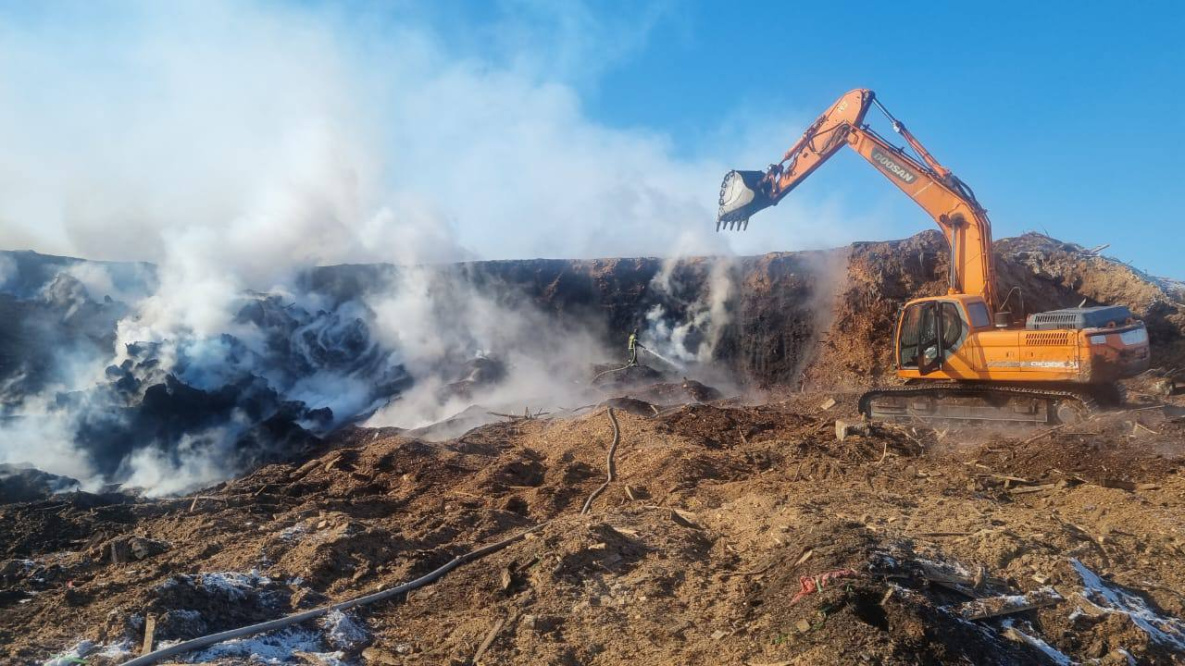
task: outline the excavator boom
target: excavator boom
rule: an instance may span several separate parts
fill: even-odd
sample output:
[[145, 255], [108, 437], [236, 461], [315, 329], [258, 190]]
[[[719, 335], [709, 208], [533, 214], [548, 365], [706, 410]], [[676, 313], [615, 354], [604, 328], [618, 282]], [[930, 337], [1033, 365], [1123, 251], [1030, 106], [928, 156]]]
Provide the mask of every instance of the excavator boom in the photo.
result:
[[726, 175], [721, 190], [717, 229], [747, 226], [748, 220], [756, 212], [775, 205], [824, 162], [845, 145], [848, 131], [861, 124], [875, 95], [871, 90], [857, 89], [846, 94], [838, 100], [811, 125], [797, 142], [789, 149], [778, 163], [771, 165], [767, 171], [733, 171]]
[[[717, 228], [747, 228], [749, 218], [757, 212], [776, 204], [845, 145], [851, 147], [930, 214], [943, 232], [951, 246], [950, 293], [981, 296], [993, 312], [997, 305], [993, 275], [994, 271], [990, 220], [970, 189], [935, 159], [904, 125], [885, 110], [871, 90], [857, 89], [844, 95], [816, 120], [778, 162], [765, 171], [730, 171], [721, 186]], [[920, 159], [915, 159], [864, 125], [865, 114], [875, 104], [892, 120], [894, 130], [901, 134]]]

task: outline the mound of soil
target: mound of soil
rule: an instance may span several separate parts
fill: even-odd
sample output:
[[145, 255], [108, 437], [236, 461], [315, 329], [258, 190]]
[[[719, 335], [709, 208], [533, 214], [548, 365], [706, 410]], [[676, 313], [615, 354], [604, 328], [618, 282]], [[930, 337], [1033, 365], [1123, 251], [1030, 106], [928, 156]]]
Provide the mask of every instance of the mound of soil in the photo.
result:
[[[159, 639], [177, 640], [372, 592], [421, 576], [460, 554], [542, 524], [532, 535], [402, 598], [358, 609], [349, 616], [361, 638], [342, 648], [325, 625], [310, 624], [267, 639], [267, 645], [303, 645], [273, 659], [306, 664], [314, 652], [340, 650], [338, 658], [364, 664], [467, 664], [481, 651], [480, 663], [827, 664], [1044, 663], [1050, 654], [1077, 661], [1179, 663], [1185, 648], [1172, 643], [1184, 614], [1185, 521], [1184, 423], [1164, 409], [1117, 412], [1073, 430], [984, 432], [883, 426], [836, 440], [833, 420], [854, 416], [854, 397], [842, 394], [800, 394], [790, 401], [759, 406], [684, 405], [637, 415], [618, 410], [617, 477], [582, 516], [582, 503], [605, 478], [605, 458], [614, 430], [602, 407], [567, 418], [525, 418], [490, 424], [433, 445], [400, 433], [352, 428], [320, 456], [299, 464], [276, 464], [189, 498], [115, 503], [61, 499], [0, 506], [0, 531], [13, 537], [0, 546], [0, 657], [15, 663], [43, 660], [88, 639], [100, 646], [87, 657], [93, 665], [116, 663], [141, 641], [147, 615], [155, 617]], [[242, 651], [190, 657], [225, 664], [245, 662]]]
[[27, 502], [47, 498], [56, 493], [77, 489], [79, 485], [77, 480], [44, 472], [30, 467], [23, 467], [0, 463], [0, 504], [15, 502]]

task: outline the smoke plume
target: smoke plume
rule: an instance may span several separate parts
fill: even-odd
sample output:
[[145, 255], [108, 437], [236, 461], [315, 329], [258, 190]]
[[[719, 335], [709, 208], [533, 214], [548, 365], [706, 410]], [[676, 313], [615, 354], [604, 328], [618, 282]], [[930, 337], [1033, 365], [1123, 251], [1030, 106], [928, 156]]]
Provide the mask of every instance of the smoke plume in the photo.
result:
[[[576, 400], [575, 370], [604, 357], [602, 323], [558, 324], [534, 307], [442, 265], [468, 259], [546, 256], [728, 255], [728, 240], [710, 231], [723, 158], [676, 158], [668, 136], [644, 129], [606, 127], [586, 117], [580, 95], [600, 74], [590, 63], [625, 58], [661, 19], [662, 11], [645, 5], [612, 26], [598, 24], [580, 4], [499, 18], [494, 41], [452, 30], [457, 18], [409, 8], [368, 7], [352, 13], [319, 6], [224, 2], [98, 3], [64, 7], [50, 3], [0, 11], [0, 247], [131, 263], [86, 263], [21, 253], [0, 256], [0, 305], [14, 316], [0, 327], [5, 353], [0, 372], [0, 462], [27, 463], [79, 479], [92, 489], [115, 481], [167, 494], [197, 487], [316, 445], [319, 436], [352, 421], [416, 427], [478, 402], [500, 405]], [[674, 359], [708, 360], [729, 318], [730, 270], [728, 260], [711, 263], [707, 301], [681, 292], [674, 266], [654, 287], [670, 296], [668, 305], [652, 311], [647, 334]], [[365, 263], [390, 265], [347, 290], [320, 266]]]

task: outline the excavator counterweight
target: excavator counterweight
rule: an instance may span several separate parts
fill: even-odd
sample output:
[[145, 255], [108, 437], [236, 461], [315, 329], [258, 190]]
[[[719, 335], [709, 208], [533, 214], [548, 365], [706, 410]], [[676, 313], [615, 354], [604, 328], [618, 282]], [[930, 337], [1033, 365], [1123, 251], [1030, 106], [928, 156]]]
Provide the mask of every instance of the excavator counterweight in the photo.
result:
[[[873, 390], [861, 397], [861, 411], [869, 417], [1046, 422], [1071, 420], [1090, 412], [1106, 397], [1116, 395], [1114, 381], [1143, 372], [1151, 364], [1146, 328], [1124, 308], [1092, 308], [1093, 312], [1064, 310], [1031, 315], [1027, 323], [1018, 320], [997, 301], [991, 227], [987, 214], [969, 187], [942, 164], [877, 99], [872, 90], [858, 89], [846, 93], [813, 123], [779, 161], [764, 171], [730, 171], [722, 182], [716, 229], [746, 229], [751, 215], [776, 204], [844, 146], [848, 146], [930, 214], [949, 242], [951, 260], [947, 295], [913, 300], [902, 308], [895, 337], [897, 375], [909, 385]], [[873, 106], [884, 112], [910, 149], [899, 148], [864, 124], [865, 113]]]

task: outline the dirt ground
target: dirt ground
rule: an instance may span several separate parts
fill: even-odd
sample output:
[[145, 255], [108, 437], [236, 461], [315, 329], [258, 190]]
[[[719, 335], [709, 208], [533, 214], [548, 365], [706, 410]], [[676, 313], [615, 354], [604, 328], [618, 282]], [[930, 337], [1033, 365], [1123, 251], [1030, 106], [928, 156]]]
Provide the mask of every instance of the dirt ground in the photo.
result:
[[884, 425], [837, 440], [836, 419], [855, 420], [855, 394], [793, 393], [753, 405], [737, 399], [677, 405], [695, 390], [669, 385], [643, 388], [614, 400], [621, 438], [614, 455], [617, 477], [581, 516], [582, 505], [604, 478], [613, 429], [604, 404], [570, 417], [490, 423], [449, 441], [429, 443], [384, 431], [350, 430], [308, 462], [267, 466], [246, 477], [187, 497], [153, 500], [79, 493], [0, 508], [0, 627], [0, 662], [25, 665], [76, 652], [95, 665], [119, 663], [139, 651], [149, 615], [157, 645], [241, 626], [394, 586], [422, 575], [463, 553], [540, 525], [530, 536], [403, 597], [350, 611], [346, 617], [184, 658], [177, 663], [534, 664], [847, 664], [1185, 663], [1185, 615], [1185, 424], [1180, 407], [1146, 401], [1074, 426], [1051, 430], [982, 431]]

